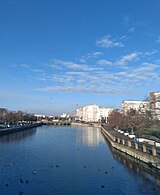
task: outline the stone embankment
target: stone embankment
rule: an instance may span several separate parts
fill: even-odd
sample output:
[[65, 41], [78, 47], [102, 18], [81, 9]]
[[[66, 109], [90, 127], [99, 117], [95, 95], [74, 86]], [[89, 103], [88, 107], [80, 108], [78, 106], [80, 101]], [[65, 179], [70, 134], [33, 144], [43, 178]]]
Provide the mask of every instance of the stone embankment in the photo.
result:
[[156, 146], [152, 146], [146, 143], [139, 143], [132, 139], [128, 138], [126, 138], [126, 136], [120, 134], [114, 130], [110, 129], [109, 127], [105, 126], [102, 125], [102, 126], [101, 130], [104, 136], [109, 142], [112, 147], [128, 155], [129, 155], [136, 159], [134, 160], [142, 161], [146, 163], [150, 166], [160, 170], [160, 157], [158, 148]]
[[1, 136], [13, 133], [25, 130], [32, 128], [39, 127], [37, 126], [41, 126], [44, 124], [42, 123], [37, 123], [33, 124], [27, 124], [24, 126], [20, 126], [8, 128], [0, 129], [0, 136]]

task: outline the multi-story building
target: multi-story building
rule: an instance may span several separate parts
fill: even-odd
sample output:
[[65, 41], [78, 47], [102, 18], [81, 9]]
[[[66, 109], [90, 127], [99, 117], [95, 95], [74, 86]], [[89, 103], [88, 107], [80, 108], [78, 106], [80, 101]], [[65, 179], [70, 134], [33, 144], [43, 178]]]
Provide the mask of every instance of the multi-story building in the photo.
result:
[[92, 105], [88, 105], [84, 107], [83, 108], [83, 121], [88, 122], [98, 122], [98, 114], [99, 106], [98, 106], [94, 104]]
[[114, 109], [108, 108], [99, 108], [98, 117], [100, 121], [104, 121], [107, 122], [107, 119], [109, 115], [113, 110]]
[[83, 107], [81, 107], [77, 109], [76, 112], [76, 119], [82, 121], [83, 119]]
[[108, 108], [99, 108], [99, 106], [94, 104], [93, 105], [89, 105], [79, 108], [78, 108], [76, 113], [77, 117], [80, 121], [91, 122], [98, 122], [102, 121], [102, 119], [106, 121], [107, 121], [107, 120], [109, 113], [114, 109]]
[[141, 113], [145, 113], [148, 109], [149, 111], [150, 103], [147, 101], [123, 101], [122, 104], [122, 111], [125, 113], [130, 110], [133, 109]]
[[160, 120], [160, 92], [151, 92], [150, 95], [150, 108], [151, 114], [155, 117]]

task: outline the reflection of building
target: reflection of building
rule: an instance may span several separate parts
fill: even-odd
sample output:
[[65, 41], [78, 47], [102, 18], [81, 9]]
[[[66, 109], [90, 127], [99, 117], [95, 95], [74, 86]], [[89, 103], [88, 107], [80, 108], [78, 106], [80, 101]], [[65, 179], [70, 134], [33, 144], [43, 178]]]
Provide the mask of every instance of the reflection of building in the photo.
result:
[[98, 146], [100, 142], [104, 142], [104, 139], [101, 133], [100, 129], [93, 127], [78, 127], [77, 141], [79, 144], [83, 144], [88, 146], [90, 147], [94, 147]]
[[150, 95], [150, 109], [151, 113], [153, 116], [158, 118], [159, 120], [160, 118], [160, 92], [151, 92]]
[[77, 117], [80, 121], [91, 122], [100, 122], [103, 118], [106, 122], [107, 120], [107, 118], [109, 114], [113, 109], [109, 108], [99, 108], [99, 106], [94, 104], [92, 105], [88, 105], [77, 109], [76, 113]]
[[149, 102], [147, 101], [123, 101], [122, 104], [122, 109], [125, 113], [131, 109], [133, 109], [142, 113], [145, 113], [148, 109], [149, 111]]

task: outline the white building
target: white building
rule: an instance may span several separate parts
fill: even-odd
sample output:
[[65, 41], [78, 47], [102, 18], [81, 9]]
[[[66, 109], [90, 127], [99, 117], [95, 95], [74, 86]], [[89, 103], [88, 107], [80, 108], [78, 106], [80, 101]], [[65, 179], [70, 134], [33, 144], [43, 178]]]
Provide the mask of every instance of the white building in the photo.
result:
[[108, 108], [99, 108], [99, 106], [94, 104], [92, 105], [88, 105], [77, 109], [76, 113], [77, 117], [80, 121], [91, 122], [99, 122], [103, 119], [107, 120], [109, 113], [114, 109]]
[[41, 114], [34, 114], [35, 117], [40, 118], [46, 118], [46, 116]]
[[84, 107], [83, 108], [83, 116], [82, 120], [86, 122], [98, 122], [98, 116], [99, 106], [98, 106], [94, 104], [92, 105], [88, 105]]
[[66, 118], [68, 116], [66, 115], [68, 114], [64, 113], [59, 116], [62, 118]]
[[114, 109], [108, 108], [99, 108], [98, 117], [100, 121], [105, 120], [107, 123], [107, 119], [109, 115], [113, 110]]
[[125, 113], [130, 110], [133, 109], [140, 112], [141, 113], [145, 113], [148, 109], [149, 111], [150, 103], [147, 101], [123, 101], [122, 104], [122, 111]]
[[150, 110], [152, 115], [160, 120], [160, 92], [151, 92], [150, 95]]

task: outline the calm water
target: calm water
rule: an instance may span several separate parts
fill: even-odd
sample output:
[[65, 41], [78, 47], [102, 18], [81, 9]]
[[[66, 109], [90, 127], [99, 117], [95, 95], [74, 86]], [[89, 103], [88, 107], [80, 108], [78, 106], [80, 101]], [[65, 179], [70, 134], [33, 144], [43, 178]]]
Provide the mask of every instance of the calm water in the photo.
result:
[[[111, 150], [108, 144], [104, 139], [99, 129], [88, 127], [62, 127], [44, 126], [17, 133], [11, 134], [0, 138], [0, 194], [7, 195], [23, 194], [26, 195], [84, 195], [112, 194], [124, 194], [128, 195], [133, 194], [160, 194], [159, 181], [149, 173], [137, 166], [134, 162], [129, 159], [125, 159], [121, 154]], [[156, 179], [157, 186], [155, 183]]]

